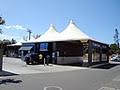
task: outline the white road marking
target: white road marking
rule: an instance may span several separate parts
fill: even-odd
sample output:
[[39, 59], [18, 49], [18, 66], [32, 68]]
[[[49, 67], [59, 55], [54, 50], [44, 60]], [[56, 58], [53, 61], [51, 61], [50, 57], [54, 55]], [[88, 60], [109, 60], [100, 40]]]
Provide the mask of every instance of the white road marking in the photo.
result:
[[44, 87], [44, 90], [63, 90], [61, 87], [57, 86], [48, 86]]
[[120, 90], [120, 89], [118, 89], [107, 87], [103, 87], [97, 90]]

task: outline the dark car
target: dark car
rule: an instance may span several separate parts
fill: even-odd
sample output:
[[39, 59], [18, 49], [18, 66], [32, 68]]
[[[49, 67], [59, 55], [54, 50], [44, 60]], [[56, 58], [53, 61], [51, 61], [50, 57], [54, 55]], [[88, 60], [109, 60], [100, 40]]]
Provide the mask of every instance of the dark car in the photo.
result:
[[26, 54], [24, 62], [25, 60], [26, 64], [39, 64], [40, 63], [39, 56], [37, 53], [30, 53]]

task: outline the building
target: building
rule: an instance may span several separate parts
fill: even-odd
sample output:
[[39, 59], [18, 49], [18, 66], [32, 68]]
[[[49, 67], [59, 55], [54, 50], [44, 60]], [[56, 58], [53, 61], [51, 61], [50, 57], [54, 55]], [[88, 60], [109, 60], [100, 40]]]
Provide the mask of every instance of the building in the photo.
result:
[[108, 52], [109, 48], [108, 44], [103, 43], [94, 39], [90, 37], [84, 33], [77, 27], [73, 21], [70, 21], [70, 23], [66, 29], [62, 32], [60, 33], [55, 29], [54, 25], [51, 25], [50, 27], [45, 33], [35, 40], [23, 43], [21, 48], [18, 50], [25, 51], [26, 49], [26, 48], [30, 47], [28, 51], [28, 52], [32, 52], [36, 53], [43, 54], [44, 58], [49, 54], [51, 59], [50, 60], [51, 63], [63, 64], [80, 63], [83, 61], [83, 53], [85, 46], [87, 49], [88, 57], [87, 61], [89, 66], [95, 64], [101, 63], [105, 63], [109, 61], [109, 57]]
[[7, 51], [6, 56], [11, 57], [20, 57], [21, 56], [19, 50], [19, 49], [22, 45], [22, 43], [26, 42], [26, 40], [24, 36], [20, 41], [15, 44], [7, 45]]

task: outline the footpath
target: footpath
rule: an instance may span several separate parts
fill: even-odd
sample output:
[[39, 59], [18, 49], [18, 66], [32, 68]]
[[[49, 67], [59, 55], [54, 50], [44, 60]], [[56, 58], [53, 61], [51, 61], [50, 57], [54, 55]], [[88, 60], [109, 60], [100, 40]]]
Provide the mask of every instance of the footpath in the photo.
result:
[[71, 66], [59, 65], [49, 64], [48, 66], [46, 65], [44, 66], [43, 64], [37, 65], [26, 65], [26, 63], [20, 60], [22, 59], [18, 58], [15, 58], [3, 57], [3, 71], [0, 73], [3, 74], [10, 75], [8, 74], [12, 75], [19, 74], [29, 74], [42, 73], [46, 73], [57, 72], [68, 71], [82, 69], [89, 69], [87, 67], [83, 67]]

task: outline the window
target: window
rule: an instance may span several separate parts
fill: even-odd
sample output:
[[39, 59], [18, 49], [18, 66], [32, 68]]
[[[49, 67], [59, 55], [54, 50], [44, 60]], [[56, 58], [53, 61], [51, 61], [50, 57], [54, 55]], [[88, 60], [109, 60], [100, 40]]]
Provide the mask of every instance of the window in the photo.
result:
[[92, 62], [100, 62], [100, 49], [98, 48], [93, 48], [92, 53]]

